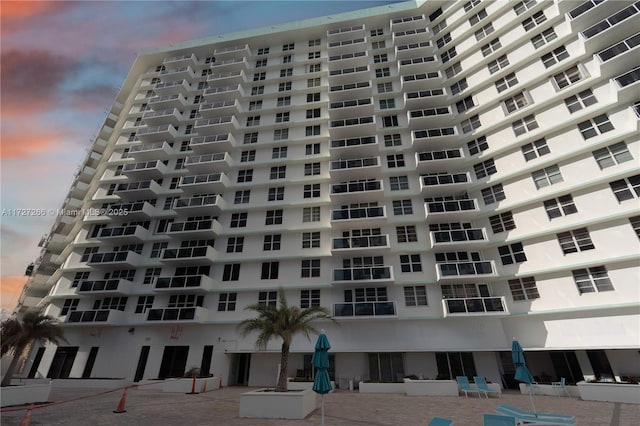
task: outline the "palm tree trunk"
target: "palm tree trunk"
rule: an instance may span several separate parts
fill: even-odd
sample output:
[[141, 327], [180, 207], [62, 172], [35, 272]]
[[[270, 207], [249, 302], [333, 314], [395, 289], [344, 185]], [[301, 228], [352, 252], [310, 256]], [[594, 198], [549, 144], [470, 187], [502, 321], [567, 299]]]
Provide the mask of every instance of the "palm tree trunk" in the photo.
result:
[[275, 391], [278, 392], [286, 392], [288, 389], [288, 380], [287, 376], [288, 368], [288, 361], [290, 346], [288, 342], [283, 342], [281, 350], [281, 356], [280, 371], [277, 385]]
[[10, 386], [13, 374], [16, 367], [20, 359], [25, 347], [23, 346], [17, 346], [15, 350], [13, 358], [10, 364], [0, 385], [2, 387]]

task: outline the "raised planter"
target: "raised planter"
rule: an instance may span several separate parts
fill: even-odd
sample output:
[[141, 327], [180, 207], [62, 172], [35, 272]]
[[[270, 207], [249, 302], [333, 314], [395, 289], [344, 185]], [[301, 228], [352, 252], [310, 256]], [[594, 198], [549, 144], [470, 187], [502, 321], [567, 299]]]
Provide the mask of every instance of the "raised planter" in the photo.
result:
[[43, 402], [48, 402], [51, 389], [51, 382], [48, 383], [44, 384], [23, 385], [3, 387], [1, 393], [1, 406], [3, 407], [16, 405], [20, 405], [28, 403]]
[[90, 388], [113, 389], [125, 387], [131, 384], [131, 381], [126, 379], [103, 379], [81, 378], [74, 379], [70, 378], [68, 379], [53, 379], [52, 384], [53, 388]]
[[274, 392], [273, 389], [261, 389], [249, 392], [241, 393], [240, 400], [239, 417], [250, 418], [272, 418], [295, 419], [303, 419], [316, 409], [316, 394], [310, 389], [299, 390], [284, 392]]
[[582, 381], [577, 383], [577, 386], [581, 399], [585, 400], [614, 402], [623, 403], [640, 404], [640, 384], [610, 383], [589, 383]]
[[359, 393], [395, 393], [402, 394], [405, 392], [404, 383], [387, 383], [359, 382]]
[[458, 386], [456, 381], [450, 380], [420, 380], [404, 379], [404, 392], [410, 396], [458, 396]]
[[[290, 380], [289, 382], [288, 380], [288, 389], [291, 390], [298, 390], [311, 389], [313, 385], [313, 381], [294, 381]], [[335, 382], [331, 381], [332, 388], [335, 390]]]
[[[565, 389], [566, 389], [569, 395], [566, 394], [561, 388], [555, 387], [549, 384], [536, 384], [532, 389], [532, 393], [535, 395], [565, 396], [580, 397], [578, 387], [573, 385], [565, 385]], [[525, 395], [529, 395], [529, 389], [526, 384], [520, 382], [519, 387], [521, 394]]]
[[[146, 380], [138, 383], [138, 390], [149, 390], [160, 391], [170, 393], [188, 393], [192, 391], [193, 385], [193, 378], [173, 378], [160, 381], [154, 380]], [[220, 385], [220, 377], [210, 377], [208, 378], [196, 378], [195, 388], [195, 392], [201, 393], [204, 391], [208, 392], [210, 391], [219, 389]]]

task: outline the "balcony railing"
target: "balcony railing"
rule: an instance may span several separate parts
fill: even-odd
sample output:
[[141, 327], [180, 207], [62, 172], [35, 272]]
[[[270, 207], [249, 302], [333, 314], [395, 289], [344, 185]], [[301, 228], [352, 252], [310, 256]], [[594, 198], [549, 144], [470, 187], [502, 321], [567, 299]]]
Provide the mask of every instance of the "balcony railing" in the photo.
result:
[[334, 317], [353, 317], [364, 316], [368, 317], [373, 316], [383, 316], [387, 317], [396, 315], [396, 306], [394, 301], [383, 301], [379, 302], [364, 302], [338, 303], [334, 304]]
[[485, 240], [483, 229], [464, 229], [454, 230], [436, 231], [432, 231], [433, 241], [435, 244], [442, 243], [468, 242], [471, 241], [481, 241]]
[[187, 260], [199, 258], [209, 258], [213, 259], [213, 254], [216, 250], [209, 246], [201, 246], [199, 247], [189, 247], [170, 249], [164, 249], [162, 252], [162, 260], [178, 260], [182, 259]]
[[472, 298], [451, 298], [443, 299], [443, 304], [446, 314], [450, 315], [471, 314], [481, 314], [506, 313], [506, 306], [503, 297], [474, 297]]
[[381, 280], [387, 280], [391, 279], [391, 267], [387, 266], [377, 266], [373, 267], [343, 268], [333, 270], [333, 281], [358, 281]]
[[178, 288], [195, 289], [200, 288], [202, 284], [207, 282], [207, 277], [203, 275], [190, 275], [188, 276], [160, 277], [156, 278], [155, 288], [158, 289], [180, 289]]
[[464, 200], [434, 201], [427, 202], [428, 213], [439, 213], [452, 212], [463, 211], [476, 210], [477, 208], [474, 199], [466, 199]]
[[118, 252], [112, 252], [98, 253], [92, 254], [88, 263], [98, 264], [105, 263], [129, 263], [136, 260], [141, 257], [136, 253], [131, 251], [120, 251]]
[[377, 156], [372, 158], [368, 158], [348, 160], [340, 160], [331, 162], [331, 170], [341, 170], [346, 169], [357, 168], [372, 167], [379, 166], [379, 159]]
[[121, 279], [111, 279], [109, 280], [81, 281], [77, 291], [83, 293], [86, 292], [117, 292]]
[[354, 208], [335, 210], [332, 211], [332, 220], [349, 220], [356, 219], [379, 218], [384, 218], [386, 215], [384, 206], [380, 206], [378, 207]]
[[422, 184], [426, 186], [444, 185], [451, 184], [466, 183], [470, 182], [468, 173], [457, 173], [453, 174], [442, 174], [421, 176]]
[[85, 311], [74, 311], [70, 312], [67, 318], [66, 322], [71, 323], [101, 322], [106, 322], [108, 321], [111, 310], [89, 310]]
[[366, 182], [353, 182], [334, 184], [332, 186], [332, 194], [338, 194], [358, 192], [371, 191], [378, 191], [382, 189], [382, 185], [380, 181], [370, 181]]
[[168, 233], [174, 233], [194, 231], [198, 231], [209, 230], [213, 229], [214, 219], [206, 219], [204, 220], [195, 221], [175, 222], [171, 223]]
[[332, 245], [333, 249], [353, 249], [362, 248], [385, 247], [389, 247], [387, 235], [376, 235], [374, 236], [351, 237], [343, 238], [334, 238]]
[[479, 275], [490, 275], [494, 274], [493, 261], [475, 261], [473, 262], [445, 263], [439, 263], [437, 264], [439, 275], [444, 278], [447, 277], [468, 276]]
[[149, 309], [147, 319], [149, 321], [165, 321], [188, 320], [194, 320], [196, 316], [196, 307], [185, 307], [183, 308], [171, 308]]
[[189, 208], [193, 207], [212, 206], [216, 205], [219, 195], [208, 195], [206, 196], [197, 196], [189, 198], [181, 198], [174, 201], [174, 209]]

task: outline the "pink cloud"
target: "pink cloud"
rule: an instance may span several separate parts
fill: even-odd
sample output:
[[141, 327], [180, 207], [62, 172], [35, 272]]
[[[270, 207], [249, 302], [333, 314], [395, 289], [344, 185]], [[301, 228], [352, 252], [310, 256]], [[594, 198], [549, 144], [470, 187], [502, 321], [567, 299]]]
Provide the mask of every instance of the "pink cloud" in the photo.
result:
[[27, 157], [55, 151], [59, 147], [60, 141], [67, 140], [77, 136], [74, 132], [69, 130], [63, 131], [38, 127], [38, 123], [34, 121], [33, 117], [24, 117], [16, 119], [9, 125], [3, 125], [2, 134], [2, 143], [0, 149], [0, 158], [5, 159]]
[[0, 290], [1, 306], [2, 308], [13, 309], [16, 305], [25, 283], [26, 283], [28, 277], [24, 276], [8, 275], [0, 276]]

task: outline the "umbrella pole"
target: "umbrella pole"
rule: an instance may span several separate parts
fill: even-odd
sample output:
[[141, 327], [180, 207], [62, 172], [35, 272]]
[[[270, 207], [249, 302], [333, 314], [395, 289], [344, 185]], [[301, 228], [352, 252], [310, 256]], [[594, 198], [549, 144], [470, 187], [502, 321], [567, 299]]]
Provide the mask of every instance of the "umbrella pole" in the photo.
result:
[[324, 426], [325, 423], [324, 418], [324, 393], [321, 398], [321, 421], [322, 426]]
[[529, 396], [532, 408], [535, 416], [537, 417], [537, 412], [534, 404], [532, 390], [532, 386], [530, 383], [529, 388]]

